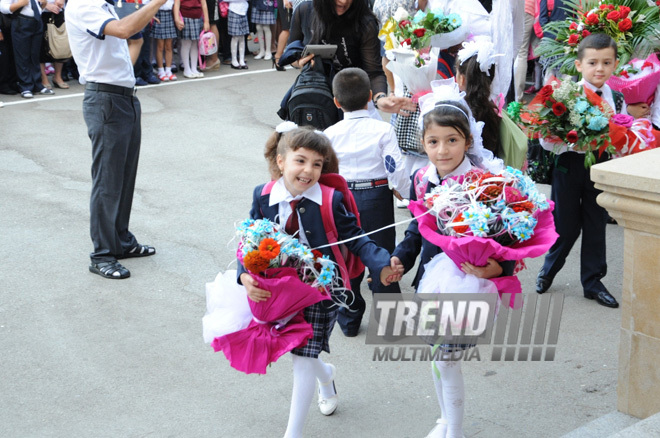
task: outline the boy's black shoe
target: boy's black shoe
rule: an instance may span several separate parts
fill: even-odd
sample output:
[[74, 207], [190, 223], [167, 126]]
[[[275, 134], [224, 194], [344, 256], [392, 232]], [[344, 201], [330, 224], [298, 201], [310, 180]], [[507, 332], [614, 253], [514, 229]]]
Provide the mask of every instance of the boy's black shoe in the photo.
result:
[[537, 277], [536, 282], [536, 291], [538, 294], [542, 294], [546, 292], [551, 286], [553, 281], [553, 278], [552, 278], [545, 276], [543, 271], [540, 271]]
[[590, 293], [585, 292], [585, 298], [589, 299], [593, 299], [601, 305], [611, 308], [618, 308], [619, 304], [615, 298], [606, 289], [598, 292]]

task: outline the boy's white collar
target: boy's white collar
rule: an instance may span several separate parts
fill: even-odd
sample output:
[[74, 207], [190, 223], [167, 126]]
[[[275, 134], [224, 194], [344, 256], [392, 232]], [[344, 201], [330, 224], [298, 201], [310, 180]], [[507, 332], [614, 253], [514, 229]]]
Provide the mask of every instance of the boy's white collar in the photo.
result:
[[294, 197], [287, 189], [281, 176], [273, 186], [271, 190], [269, 202], [269, 207], [278, 204], [283, 201], [289, 202], [293, 200], [298, 200], [304, 197], [322, 206], [322, 193], [321, 188], [318, 182], [301, 194], [301, 195]]

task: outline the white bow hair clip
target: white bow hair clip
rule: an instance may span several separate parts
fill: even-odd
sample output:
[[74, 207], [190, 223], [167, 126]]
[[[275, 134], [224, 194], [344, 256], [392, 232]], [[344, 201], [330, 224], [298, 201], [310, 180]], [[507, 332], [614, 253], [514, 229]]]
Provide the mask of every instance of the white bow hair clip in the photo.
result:
[[493, 42], [488, 38], [477, 38], [475, 40], [463, 43], [463, 49], [460, 50], [457, 55], [461, 64], [472, 57], [476, 54], [479, 65], [481, 71], [489, 75], [489, 70], [492, 65], [495, 64], [497, 57], [503, 56], [503, 54], [496, 54]]
[[419, 125], [421, 128], [424, 115], [433, 110], [438, 102], [445, 101], [457, 101], [464, 102], [465, 92], [461, 92], [458, 85], [453, 78], [436, 80], [430, 82], [432, 92], [425, 95], [419, 98], [420, 115], [419, 120]]
[[[275, 131], [280, 134], [284, 134], [285, 133], [299, 128], [299, 127], [295, 122], [289, 121], [284, 121], [279, 124], [275, 127]], [[314, 130], [314, 133], [321, 135], [327, 135], [322, 131], [318, 130]]]
[[287, 132], [291, 131], [298, 128], [297, 124], [291, 121], [284, 121], [279, 124], [275, 127], [275, 131], [281, 134]]

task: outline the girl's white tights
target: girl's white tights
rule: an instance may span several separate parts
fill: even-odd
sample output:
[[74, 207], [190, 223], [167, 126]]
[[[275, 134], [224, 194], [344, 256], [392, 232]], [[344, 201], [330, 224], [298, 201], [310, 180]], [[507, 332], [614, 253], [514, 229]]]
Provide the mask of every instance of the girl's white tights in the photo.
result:
[[[243, 66], [245, 65], [245, 37], [241, 35], [242, 36], [232, 36], [230, 44], [231, 53], [232, 57], [232, 64], [234, 67]], [[240, 59], [240, 61], [236, 59]]]
[[195, 74], [199, 71], [197, 70], [198, 56], [198, 45], [196, 40], [190, 40], [183, 39], [181, 42], [181, 59], [184, 66], [184, 74], [188, 75]]
[[433, 432], [433, 437], [444, 438], [462, 438], [463, 434], [464, 400], [464, 382], [461, 367], [461, 360], [454, 361], [434, 361], [433, 366], [432, 373], [441, 412], [441, 421]]
[[256, 37], [258, 38], [260, 51], [259, 50], [259, 54], [255, 56], [255, 59], [264, 59], [268, 60], [272, 59], [272, 55], [270, 51], [271, 45], [272, 35], [270, 25], [256, 24]]
[[[316, 386], [317, 380], [321, 382], [328, 382], [332, 377], [332, 369], [319, 358], [310, 358], [293, 355], [293, 390], [291, 402], [290, 413], [285, 438], [301, 438], [307, 414], [316, 391]], [[334, 395], [333, 385], [320, 385], [321, 397], [327, 398]]]

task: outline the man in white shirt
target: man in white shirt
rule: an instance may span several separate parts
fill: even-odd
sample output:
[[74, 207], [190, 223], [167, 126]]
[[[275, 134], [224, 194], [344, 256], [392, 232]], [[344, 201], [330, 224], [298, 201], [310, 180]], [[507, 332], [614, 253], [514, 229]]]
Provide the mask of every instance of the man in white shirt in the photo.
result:
[[117, 261], [123, 258], [148, 256], [155, 254], [155, 248], [139, 244], [134, 236], [128, 229], [141, 141], [141, 112], [140, 103], [134, 93], [135, 79], [126, 39], [140, 31], [154, 16], [165, 0], [154, 0], [136, 12], [120, 20], [115, 13], [113, 0], [70, 0], [65, 10], [68, 35], [72, 52], [80, 73], [80, 83], [86, 85], [83, 103], [83, 113], [92, 145], [92, 174], [93, 184], [90, 203], [90, 233], [94, 245], [89, 270], [105, 278], [114, 279], [129, 278], [130, 272]]
[[[357, 204], [363, 230], [368, 233], [394, 223], [393, 189], [397, 197], [401, 199], [400, 193], [409, 193], [410, 179], [393, 128], [390, 124], [370, 117], [368, 105], [372, 97], [369, 76], [360, 68], [348, 68], [340, 71], [333, 80], [333, 90], [335, 104], [344, 111], [344, 120], [326, 129], [325, 133], [330, 139], [339, 161], [339, 173], [346, 179]], [[350, 337], [356, 335], [365, 309], [365, 303], [360, 293], [361, 276], [351, 280], [351, 288], [356, 298], [351, 310], [339, 309], [338, 321], [345, 335]], [[369, 236], [379, 245], [391, 253], [395, 247], [395, 229], [392, 227]], [[397, 282], [386, 287], [373, 277], [369, 288], [375, 293], [401, 293]]]

